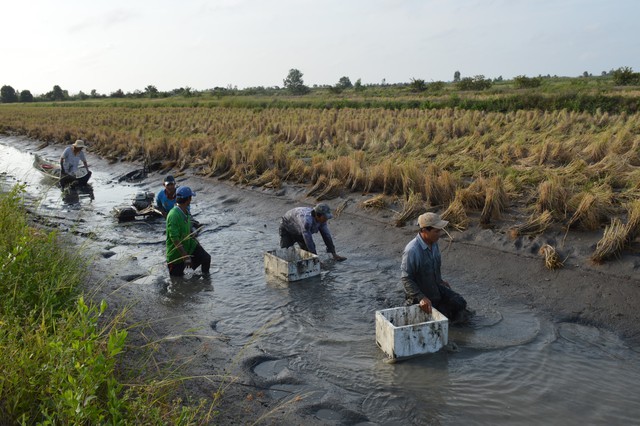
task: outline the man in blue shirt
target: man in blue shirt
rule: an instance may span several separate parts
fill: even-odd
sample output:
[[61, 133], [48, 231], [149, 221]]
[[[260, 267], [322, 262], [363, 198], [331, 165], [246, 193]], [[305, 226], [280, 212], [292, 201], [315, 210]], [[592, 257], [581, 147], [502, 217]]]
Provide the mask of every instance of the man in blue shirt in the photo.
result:
[[172, 175], [168, 175], [164, 180], [163, 184], [164, 188], [160, 190], [156, 196], [156, 207], [163, 215], [166, 219], [168, 213], [174, 206], [176, 202], [176, 183], [175, 179]]
[[324, 203], [320, 203], [313, 208], [309, 207], [297, 207], [286, 212], [282, 219], [279, 230], [280, 236], [280, 244], [281, 248], [288, 248], [292, 246], [297, 242], [301, 249], [317, 254], [316, 247], [311, 234], [320, 233], [327, 248], [327, 252], [331, 253], [334, 259], [338, 261], [346, 260], [346, 258], [337, 254], [333, 243], [331, 234], [327, 225], [327, 221], [332, 218], [332, 214], [328, 205]]
[[419, 234], [410, 242], [406, 246], [403, 253], [401, 268], [401, 279], [405, 292], [407, 305], [418, 304], [424, 312], [431, 314], [432, 306], [437, 309], [454, 323], [465, 321], [469, 313], [466, 309], [467, 303], [463, 297], [451, 289], [449, 283], [441, 278], [441, 256], [437, 243], [443, 230], [448, 223], [437, 214], [429, 212], [418, 217]]

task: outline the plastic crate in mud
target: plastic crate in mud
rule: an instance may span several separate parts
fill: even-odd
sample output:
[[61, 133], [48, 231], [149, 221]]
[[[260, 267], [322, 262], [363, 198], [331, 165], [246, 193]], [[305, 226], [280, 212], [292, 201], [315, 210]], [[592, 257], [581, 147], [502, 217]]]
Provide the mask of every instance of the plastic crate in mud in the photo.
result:
[[265, 272], [270, 275], [277, 276], [287, 281], [296, 281], [315, 276], [320, 275], [320, 259], [314, 254], [294, 246], [286, 249], [279, 249], [266, 252], [264, 256]]
[[448, 319], [433, 307], [431, 316], [426, 313], [417, 305], [394, 308], [376, 311], [376, 344], [392, 359], [399, 359], [413, 357], [419, 355], [436, 352], [448, 343]]

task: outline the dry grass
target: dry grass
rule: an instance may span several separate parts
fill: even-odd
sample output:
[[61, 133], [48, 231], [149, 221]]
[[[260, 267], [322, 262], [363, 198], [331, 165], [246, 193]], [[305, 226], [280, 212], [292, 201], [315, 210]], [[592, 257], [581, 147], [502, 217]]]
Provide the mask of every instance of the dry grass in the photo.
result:
[[269, 169], [263, 173], [263, 174], [249, 182], [249, 185], [260, 186], [268, 188], [276, 189], [281, 187], [282, 182], [280, 177], [278, 174], [277, 170], [273, 169]]
[[485, 201], [480, 218], [480, 223], [483, 225], [488, 225], [491, 221], [500, 219], [502, 212], [506, 209], [508, 202], [508, 197], [501, 178], [499, 177], [494, 177], [489, 182], [486, 188], [485, 197]]
[[625, 239], [626, 243], [630, 243], [634, 241], [640, 234], [640, 200], [637, 200], [630, 203], [627, 207], [627, 213], [628, 218], [625, 230]]
[[552, 215], [550, 211], [546, 210], [539, 214], [535, 213], [524, 223], [513, 227], [509, 229], [509, 236], [514, 239], [520, 236], [527, 235], [538, 235], [546, 231], [553, 221]]
[[568, 222], [567, 228], [578, 226], [586, 230], [595, 230], [614, 213], [612, 202], [612, 192], [610, 187], [603, 185], [592, 189], [579, 193], [570, 200], [569, 205], [576, 205], [575, 210]]
[[469, 219], [466, 212], [464, 205], [462, 201], [462, 190], [457, 191], [453, 201], [448, 207], [441, 215], [442, 219], [447, 220], [451, 226], [460, 231], [466, 230], [469, 224]]
[[559, 256], [555, 248], [548, 244], [544, 244], [539, 250], [539, 254], [543, 256], [546, 269], [553, 270], [558, 269], [564, 266], [563, 261], [561, 261]]
[[567, 203], [569, 196], [569, 194], [565, 180], [557, 176], [554, 176], [540, 183], [537, 188], [537, 200], [535, 204], [535, 210], [539, 213], [546, 211], [550, 211], [554, 218], [560, 219], [566, 217], [566, 213], [568, 208]]
[[317, 201], [328, 200], [336, 198], [340, 196], [344, 190], [344, 186], [341, 180], [336, 178], [329, 179], [329, 181], [321, 192], [316, 197]]
[[404, 202], [403, 209], [401, 213], [394, 219], [395, 226], [400, 227], [404, 226], [407, 221], [416, 218], [422, 213], [426, 210], [425, 205], [422, 199], [422, 194], [418, 193], [411, 193], [408, 198]]
[[[611, 114], [564, 111], [482, 112], [448, 108], [429, 110], [354, 109], [276, 108], [257, 109], [237, 107], [168, 106], [142, 102], [136, 107], [79, 103], [64, 107], [45, 105], [4, 105], [0, 110], [0, 123], [4, 132], [16, 132], [44, 142], [66, 144], [80, 137], [89, 143], [90, 151], [115, 161], [142, 161], [161, 162], [178, 170], [194, 169], [197, 173], [240, 183], [276, 187], [287, 181], [307, 185], [313, 196], [334, 197], [339, 182], [343, 189], [406, 199], [414, 192], [433, 207], [449, 206], [450, 218], [459, 217], [458, 225], [467, 226], [466, 212], [481, 211], [481, 223], [487, 224], [498, 219], [508, 204], [532, 205], [538, 214], [549, 210], [555, 219], [567, 221], [568, 228], [597, 229], [620, 212], [618, 206], [637, 198], [640, 190], [640, 114]], [[504, 181], [498, 186], [485, 176], [501, 176]], [[609, 190], [591, 188], [595, 184], [605, 183]]]
[[388, 204], [386, 195], [379, 194], [371, 198], [360, 203], [361, 206], [365, 209], [374, 209], [379, 210], [387, 208]]
[[597, 264], [601, 263], [605, 260], [615, 257], [619, 257], [625, 245], [627, 237], [627, 231], [626, 227], [618, 218], [614, 218], [604, 231], [603, 236], [597, 244], [595, 251], [591, 256], [591, 260]]

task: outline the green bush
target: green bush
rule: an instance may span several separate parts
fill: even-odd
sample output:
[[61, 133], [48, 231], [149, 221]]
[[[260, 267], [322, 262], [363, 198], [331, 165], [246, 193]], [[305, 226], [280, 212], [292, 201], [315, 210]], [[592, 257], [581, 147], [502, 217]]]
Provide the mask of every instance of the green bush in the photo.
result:
[[128, 333], [122, 326], [122, 315], [117, 315], [109, 321], [103, 319], [107, 306], [103, 300], [99, 305], [86, 302], [80, 294], [84, 259], [60, 249], [57, 232], [47, 232], [30, 227], [22, 199], [25, 189], [16, 185], [10, 192], [0, 194], [0, 290], [3, 296], [0, 305], [0, 424], [87, 424], [193, 424], [197, 413], [203, 409], [202, 403], [194, 408], [183, 407], [179, 400], [168, 401], [167, 383], [149, 387], [143, 383], [134, 388], [128, 388], [119, 381], [116, 370]]

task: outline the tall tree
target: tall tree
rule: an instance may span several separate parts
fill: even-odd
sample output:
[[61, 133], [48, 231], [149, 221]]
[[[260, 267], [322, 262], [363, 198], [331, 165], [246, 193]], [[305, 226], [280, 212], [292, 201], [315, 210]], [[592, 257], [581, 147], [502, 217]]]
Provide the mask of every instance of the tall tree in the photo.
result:
[[10, 103], [17, 102], [18, 99], [16, 93], [15, 89], [13, 87], [6, 85], [5, 85], [0, 88], [0, 101], [3, 103]]
[[55, 85], [52, 91], [47, 93], [45, 96], [50, 100], [55, 101], [61, 101], [66, 99], [65, 94], [64, 92], [59, 85]]
[[349, 78], [350, 77], [344, 76], [339, 79], [338, 86], [342, 88], [343, 89], [348, 89], [352, 87], [354, 87], [353, 86]]
[[19, 101], [22, 102], [33, 102], [34, 98], [32, 94], [29, 90], [24, 90], [20, 92]]
[[455, 71], [453, 81], [455, 82], [459, 82], [461, 78], [461, 74], [460, 71]]
[[288, 90], [295, 95], [300, 95], [308, 93], [310, 90], [308, 86], [304, 85], [304, 82], [302, 78], [303, 73], [297, 69], [290, 69], [287, 78], [283, 80], [284, 84], [284, 88]]
[[144, 89], [147, 96], [151, 98], [153, 98], [157, 97], [159, 92], [157, 88], [156, 87], [152, 85], [149, 85]]

